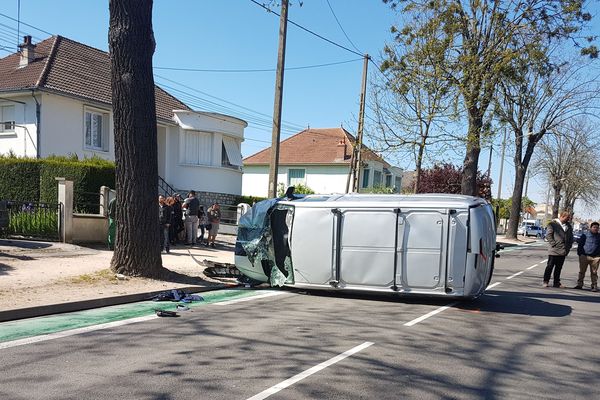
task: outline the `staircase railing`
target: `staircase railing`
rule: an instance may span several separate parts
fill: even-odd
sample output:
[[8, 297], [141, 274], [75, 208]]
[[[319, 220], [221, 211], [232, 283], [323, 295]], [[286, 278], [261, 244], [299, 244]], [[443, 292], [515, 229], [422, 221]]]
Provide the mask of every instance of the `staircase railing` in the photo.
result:
[[158, 176], [158, 189], [159, 195], [168, 196], [172, 196], [176, 191], [173, 187], [166, 182], [162, 177]]

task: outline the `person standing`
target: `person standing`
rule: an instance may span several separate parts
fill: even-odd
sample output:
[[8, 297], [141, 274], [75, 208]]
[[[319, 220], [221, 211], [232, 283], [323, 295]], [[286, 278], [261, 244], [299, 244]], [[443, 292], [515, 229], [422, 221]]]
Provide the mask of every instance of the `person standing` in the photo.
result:
[[202, 243], [204, 239], [205, 229], [207, 225], [207, 218], [206, 214], [204, 210], [204, 206], [200, 205], [199, 207], [198, 214], [199, 223], [200, 235], [198, 238], [198, 243]]
[[173, 218], [172, 223], [170, 229], [170, 242], [173, 246], [179, 244], [179, 238], [180, 234], [184, 229], [183, 214], [181, 196], [176, 192], [173, 197], [173, 202], [172, 206], [173, 208]]
[[557, 219], [553, 220], [547, 225], [546, 238], [548, 242], [548, 259], [544, 274], [543, 283], [543, 287], [548, 287], [551, 275], [553, 275], [553, 287], [561, 288], [564, 287], [561, 283], [560, 278], [562, 267], [566, 257], [569, 253], [573, 244], [573, 229], [569, 222], [571, 218], [571, 214], [566, 211], [562, 211]]
[[597, 290], [598, 269], [600, 264], [600, 224], [597, 222], [591, 222], [589, 234], [582, 234], [578, 242], [577, 253], [579, 257], [579, 272], [577, 284], [574, 288], [579, 289], [583, 288], [584, 279], [588, 266], [590, 267], [591, 285], [591, 291], [596, 292]]
[[216, 201], [207, 211], [207, 215], [208, 223], [210, 227], [208, 234], [207, 242], [207, 246], [215, 248], [215, 240], [218, 233], [221, 216], [220, 206]]
[[170, 252], [169, 231], [172, 221], [173, 215], [173, 211], [172, 206], [168, 205], [164, 197], [161, 195], [159, 198], [159, 217], [160, 231], [161, 253], [163, 249], [168, 253]]
[[192, 190], [188, 193], [188, 197], [186, 198], [182, 206], [185, 214], [186, 243], [186, 245], [194, 245], [197, 239], [198, 221], [198, 217], [199, 201], [196, 197], [196, 192]]

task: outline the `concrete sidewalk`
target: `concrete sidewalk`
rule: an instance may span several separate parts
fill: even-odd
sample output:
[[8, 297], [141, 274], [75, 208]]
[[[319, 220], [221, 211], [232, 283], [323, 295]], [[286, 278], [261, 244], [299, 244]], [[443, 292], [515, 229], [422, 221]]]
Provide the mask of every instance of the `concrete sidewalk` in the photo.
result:
[[0, 321], [4, 321], [125, 303], [144, 300], [159, 292], [177, 288], [192, 292], [197, 292], [236, 285], [235, 278], [211, 278], [205, 275], [204, 271], [210, 261], [222, 263], [233, 263], [235, 236], [219, 235], [215, 249], [204, 246], [174, 246], [169, 254], [162, 254], [163, 266], [173, 272], [173, 277], [168, 280], [156, 280], [144, 278], [133, 278], [119, 279], [109, 270], [112, 252], [103, 247], [84, 247], [70, 244], [16, 240], [0, 240]]

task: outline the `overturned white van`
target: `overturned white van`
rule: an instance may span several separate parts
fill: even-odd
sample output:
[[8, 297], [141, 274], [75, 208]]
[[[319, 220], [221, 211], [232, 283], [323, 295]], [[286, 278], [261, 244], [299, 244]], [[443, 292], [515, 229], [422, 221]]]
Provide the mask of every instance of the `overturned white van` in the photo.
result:
[[257, 203], [240, 220], [236, 245], [235, 264], [243, 274], [255, 280], [275, 285], [319, 289], [389, 292], [405, 295], [409, 294], [474, 298], [482, 294], [491, 279], [496, 249], [495, 221], [491, 206], [484, 199], [467, 196], [444, 194], [412, 195], [382, 195], [349, 194], [345, 195], [314, 195], [291, 201], [272, 199]]

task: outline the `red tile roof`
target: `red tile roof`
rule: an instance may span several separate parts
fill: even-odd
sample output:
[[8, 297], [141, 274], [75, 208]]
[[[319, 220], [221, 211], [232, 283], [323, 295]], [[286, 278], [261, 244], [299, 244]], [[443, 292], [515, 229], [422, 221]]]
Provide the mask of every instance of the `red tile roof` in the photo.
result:
[[[349, 164], [351, 159], [352, 149], [356, 143], [355, 137], [343, 128], [310, 128], [296, 134], [280, 143], [280, 151], [279, 164], [285, 165], [290, 164], [329, 164], [340, 165]], [[243, 165], [268, 165], [270, 161], [270, 155], [271, 149], [270, 147], [248, 157], [243, 160]], [[363, 152], [361, 156], [363, 160], [375, 160], [381, 162], [386, 166], [390, 166], [382, 158], [369, 149], [363, 144]], [[342, 159], [338, 153], [338, 144], [341, 142], [347, 143], [346, 156]]]
[[[15, 53], [0, 59], [0, 92], [8, 92], [32, 89], [42, 89], [111, 105], [110, 60], [108, 53], [60, 36], [53, 36], [35, 45], [35, 59], [26, 66], [19, 69], [20, 53]], [[157, 119], [172, 121], [173, 116], [172, 110], [190, 110], [189, 107], [157, 86], [155, 86], [156, 106]]]

